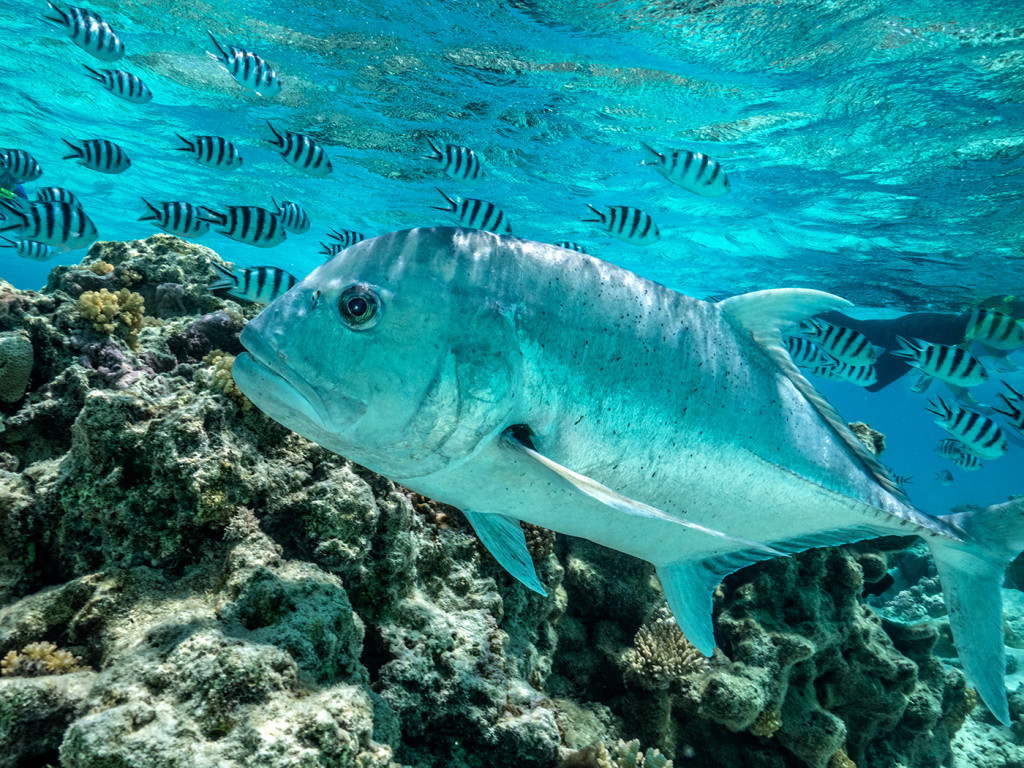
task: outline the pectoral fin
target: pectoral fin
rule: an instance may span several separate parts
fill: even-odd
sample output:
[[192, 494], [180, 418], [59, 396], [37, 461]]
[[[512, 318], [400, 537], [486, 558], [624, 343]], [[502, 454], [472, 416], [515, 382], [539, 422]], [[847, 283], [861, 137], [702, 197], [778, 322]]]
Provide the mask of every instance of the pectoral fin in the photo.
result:
[[478, 513], [470, 510], [463, 511], [480, 540], [500, 564], [514, 577], [532, 590], [542, 595], [547, 594], [541, 583], [526, 545], [525, 536], [518, 520], [503, 515]]
[[721, 538], [745, 548], [752, 548], [774, 555], [784, 554], [762, 543], [724, 533], [668, 514], [661, 510], [624, 496], [590, 478], [575, 472], [555, 462], [524, 443], [518, 435], [522, 430], [518, 426], [507, 429], [502, 435], [501, 445], [518, 453], [542, 471], [568, 484], [578, 491], [629, 516], [636, 516], [659, 520], [689, 528], [704, 534]]

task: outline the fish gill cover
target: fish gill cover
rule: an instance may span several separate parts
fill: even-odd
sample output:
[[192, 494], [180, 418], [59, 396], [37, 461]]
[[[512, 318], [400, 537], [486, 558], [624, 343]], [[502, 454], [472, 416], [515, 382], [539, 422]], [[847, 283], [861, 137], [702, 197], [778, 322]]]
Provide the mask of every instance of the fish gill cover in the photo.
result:
[[[31, 200], [51, 185], [74, 191], [81, 204], [56, 196], [9, 212], [0, 227], [34, 216], [1, 250], [0, 373], [0, 656], [0, 765], [344, 765], [377, 766], [664, 765], [864, 766], [1015, 765], [1023, 759], [1011, 733], [998, 730], [955, 666], [938, 580], [927, 556], [903, 539], [816, 550], [744, 569], [715, 590], [715, 653], [708, 663], [674, 631], [649, 565], [585, 541], [528, 527], [525, 536], [547, 597], [528, 592], [491, 561], [459, 512], [413, 494], [288, 432], [251, 407], [228, 373], [240, 330], [258, 306], [209, 293], [222, 262], [209, 250], [165, 236], [63, 255], [49, 248], [83, 243], [59, 234], [39, 248], [15, 244], [88, 215], [104, 241], [135, 241], [156, 231], [148, 205], [191, 203], [213, 222], [202, 242], [236, 265], [234, 273], [285, 284], [322, 263], [321, 242], [447, 222], [435, 188], [464, 201], [468, 178], [455, 161], [471, 150], [484, 169], [469, 194], [504, 211], [522, 238], [580, 243], [589, 253], [698, 298], [787, 285], [824, 289], [879, 311], [845, 323], [888, 351], [897, 337], [967, 347], [999, 322], [965, 315], [978, 304], [1013, 315], [1023, 280], [1020, 258], [1024, 9], [1015, 3], [710, 3], [256, 3], [189, 10], [161, 3], [92, 5], [79, 15], [97, 35], [45, 20], [46, 3], [4, 3], [2, 183], [19, 180]], [[942, 381], [910, 379], [908, 365], [882, 355], [872, 378], [836, 359], [813, 378], [849, 419], [865, 419], [887, 433], [886, 461], [916, 504], [935, 514], [1020, 493], [1020, 353], [972, 344], [994, 379], [954, 400]], [[640, 210], [655, 222], [662, 237], [641, 249], [593, 222], [590, 207]], [[178, 134], [229, 140], [245, 162], [229, 173], [178, 152]], [[924, 407], [941, 401], [989, 417], [1010, 441], [1006, 452], [975, 455], [994, 427], [965, 415], [939, 428]], [[332, 167], [276, 150], [268, 122], [323, 149]], [[960, 319], [930, 334], [875, 319], [923, 309]], [[1004, 591], [1009, 650], [1023, 646], [1017, 567]], [[284, 233], [269, 217], [282, 199], [297, 202], [313, 224], [307, 233]], [[101, 172], [69, 159], [66, 141], [116, 147], [97, 159]], [[153, 92], [147, 102], [127, 75], [98, 80], [86, 69], [128, 72]], [[1018, 728], [1024, 704], [1010, 677], [1010, 712]], [[886, 364], [903, 375], [879, 392]], [[455, 148], [433, 163], [431, 145]]]

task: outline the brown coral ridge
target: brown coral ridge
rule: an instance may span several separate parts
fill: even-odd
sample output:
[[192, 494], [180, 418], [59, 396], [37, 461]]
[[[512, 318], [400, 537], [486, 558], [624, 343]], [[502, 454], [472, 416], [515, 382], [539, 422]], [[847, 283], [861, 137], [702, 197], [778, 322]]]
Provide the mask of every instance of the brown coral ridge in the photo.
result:
[[[732, 765], [823, 768], [842, 749], [860, 766], [920, 768], [949, 763], [951, 735], [968, 716], [968, 695], [961, 673], [945, 669], [934, 655], [935, 636], [881, 624], [861, 600], [863, 550], [819, 550], [749, 568], [727, 579], [715, 598], [716, 653], [703, 671], [668, 674], [682, 640], [656, 617], [664, 598], [648, 564], [579, 539], [536, 533], [538, 566], [549, 596], [529, 592], [486, 558], [459, 516], [289, 432], [205, 382], [215, 350], [234, 355], [243, 312], [205, 291], [208, 250], [161, 235], [144, 242], [99, 245], [89, 257], [115, 266], [103, 276], [89, 269], [57, 268], [43, 294], [0, 287], [0, 333], [28, 333], [36, 356], [27, 393], [5, 413], [0, 449], [0, 658], [45, 638], [72, 649], [94, 668], [66, 675], [0, 676], [0, 765], [62, 764], [82, 768], [116, 765], [239, 768], [262, 765], [452, 768], [553, 766], [599, 741], [610, 759], [674, 761], [698, 768]], [[78, 315], [77, 302], [84, 291], [136, 292], [153, 308], [158, 286], [173, 282], [184, 287], [173, 306], [138, 330], [139, 350], [97, 332]], [[638, 741], [661, 751], [619, 753], [610, 746]], [[655, 663], [649, 680], [634, 666], [639, 652]]]

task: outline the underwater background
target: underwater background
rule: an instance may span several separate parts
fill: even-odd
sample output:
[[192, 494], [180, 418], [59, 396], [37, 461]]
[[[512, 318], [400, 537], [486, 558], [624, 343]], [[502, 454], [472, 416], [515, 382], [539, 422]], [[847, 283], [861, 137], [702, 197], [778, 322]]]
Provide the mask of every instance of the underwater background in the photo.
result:
[[[520, 238], [583, 243], [589, 253], [699, 299], [788, 286], [822, 289], [853, 301], [858, 319], [894, 318], [915, 311], [959, 313], [1024, 293], [1024, 4], [1013, 2], [400, 2], [90, 3], [120, 35], [127, 52], [115, 65], [96, 60], [43, 18], [45, 2], [2, 3], [0, 147], [31, 151], [44, 173], [25, 188], [59, 185], [75, 191], [107, 243], [37, 262], [0, 248], [0, 334], [29, 333], [36, 354], [25, 400], [0, 403], [0, 653], [14, 653], [0, 685], [0, 766], [520, 766], [724, 765], [830, 768], [948, 765], [1024, 766], [1024, 697], [1015, 694], [1016, 649], [1024, 648], [1023, 574], [1012, 569], [1006, 603], [1013, 727], [1003, 730], [971, 700], [950, 645], [933, 569], [912, 541], [822, 550], [744, 570], [716, 596], [716, 630], [723, 639], [708, 671], [672, 632], [647, 565], [564, 536], [529, 535], [550, 598], [527, 593], [482, 553], [456, 511], [437, 506], [286, 432], [247, 405], [228, 374], [240, 327], [261, 306], [211, 294], [212, 260], [279, 267], [300, 278], [324, 261], [318, 249], [332, 228], [376, 235], [402, 228], [453, 223], [437, 190], [499, 204]], [[953, 467], [933, 450], [947, 436], [924, 406], [944, 385], [916, 394], [909, 374], [880, 391], [813, 379], [846, 420], [867, 422], [887, 438], [882, 460], [901, 477], [914, 504], [932, 514], [1003, 501], [1022, 490], [1024, 439], [1008, 426], [1009, 452], [971, 473]], [[143, 197], [217, 207], [297, 201], [312, 220], [311, 230], [265, 250], [207, 233], [193, 247], [142, 221]], [[730, 194], [706, 199], [672, 185], [649, 166], [643, 145], [705, 152], [728, 171]], [[280, 76], [281, 94], [265, 98], [241, 87], [214, 58], [209, 34], [267, 58]], [[644, 248], [620, 242], [589, 222], [589, 206], [636, 205], [655, 217], [662, 239]], [[280, 159], [267, 123], [317, 138], [335, 167], [327, 177], [306, 176]], [[126, 172], [107, 176], [64, 159], [65, 142], [95, 138], [118, 142], [133, 160]], [[483, 158], [484, 178], [470, 189], [424, 160], [429, 140], [471, 147]], [[232, 172], [204, 167], [179, 151], [177, 135], [221, 135], [236, 144], [245, 162]], [[85, 66], [127, 68], [151, 87], [152, 102], [127, 104], [86, 76]], [[106, 332], [82, 309], [81, 296], [104, 289], [125, 291], [125, 318]], [[983, 405], [999, 405], [1005, 382], [1024, 393], [1018, 351], [971, 393]]]

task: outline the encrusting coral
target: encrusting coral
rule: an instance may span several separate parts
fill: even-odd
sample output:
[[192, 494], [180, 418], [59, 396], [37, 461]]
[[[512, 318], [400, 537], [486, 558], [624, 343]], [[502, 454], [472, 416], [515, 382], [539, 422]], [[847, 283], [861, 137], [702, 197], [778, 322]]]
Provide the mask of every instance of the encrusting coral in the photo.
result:
[[0, 402], [14, 403], [22, 398], [28, 385], [34, 362], [33, 346], [30, 339], [24, 332], [15, 331], [0, 334]]

